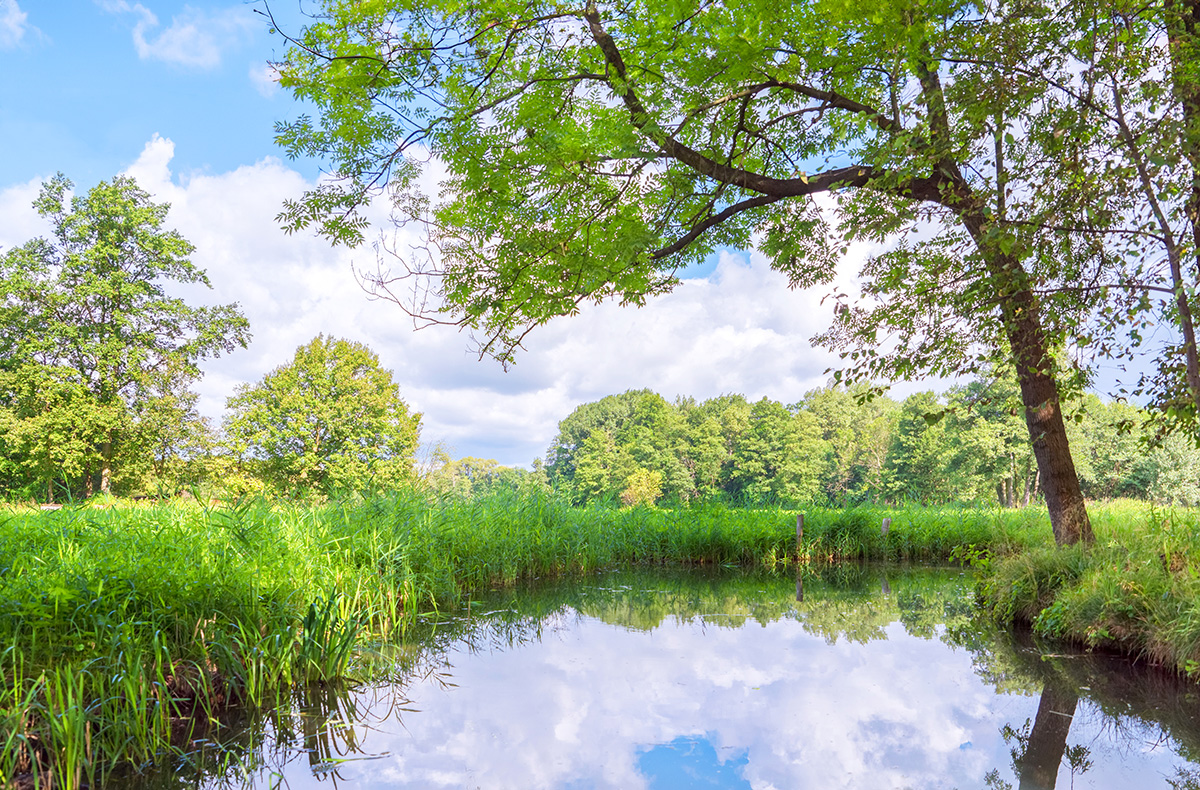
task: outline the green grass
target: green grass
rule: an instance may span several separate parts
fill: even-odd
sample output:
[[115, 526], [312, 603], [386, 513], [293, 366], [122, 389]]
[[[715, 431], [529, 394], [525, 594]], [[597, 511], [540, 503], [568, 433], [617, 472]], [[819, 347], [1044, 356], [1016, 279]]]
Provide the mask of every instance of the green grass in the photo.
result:
[[1090, 647], [1127, 652], [1192, 675], [1200, 675], [1200, 514], [1194, 511], [1158, 510], [1142, 503], [1118, 502], [1103, 508], [1092, 508], [1096, 543], [1093, 547], [1058, 550], [1048, 547], [995, 558], [982, 566], [981, 591], [985, 604], [1002, 623], [1029, 623], [1037, 634], [1077, 641]]
[[[228, 711], [266, 707], [298, 688], [387, 672], [376, 663], [404, 633], [418, 615], [457, 607], [472, 590], [641, 563], [734, 564], [776, 568], [794, 563], [852, 558], [942, 560], [955, 556], [1041, 556], [1053, 542], [1044, 512], [941, 508], [806, 510], [803, 545], [796, 547], [796, 511], [699, 506], [680, 510], [573, 508], [550, 496], [504, 496], [472, 501], [434, 500], [415, 491], [384, 498], [303, 508], [255, 500], [210, 509], [194, 503], [10, 512], [0, 520], [0, 786], [23, 774], [41, 783], [52, 773], [59, 788], [95, 784], [115, 765], [143, 765], [207, 733]], [[1164, 543], [1174, 556], [1192, 546], [1177, 535]], [[1066, 589], [1057, 577], [1034, 581], [1037, 590]], [[1178, 640], [1200, 641], [1200, 615]], [[1098, 514], [1097, 524], [1124, 523], [1125, 513], [1113, 518]], [[879, 534], [883, 517], [892, 518], [889, 534]], [[1026, 606], [1020, 616], [1049, 618]]]

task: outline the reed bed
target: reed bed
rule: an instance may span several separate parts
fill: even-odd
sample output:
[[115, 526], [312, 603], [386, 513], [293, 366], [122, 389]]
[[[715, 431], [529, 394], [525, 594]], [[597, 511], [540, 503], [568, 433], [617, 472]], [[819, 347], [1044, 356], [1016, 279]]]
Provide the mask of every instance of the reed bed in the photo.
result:
[[[795, 510], [700, 505], [680, 510], [575, 508], [550, 495], [497, 496], [478, 500], [437, 499], [417, 490], [305, 508], [257, 499], [216, 507], [184, 502], [146, 506], [79, 507], [50, 512], [10, 510], [0, 521], [0, 782], [71, 788], [97, 784], [114, 766], [141, 766], [207, 736], [230, 711], [268, 707], [297, 688], [380, 674], [384, 644], [398, 642], [418, 616], [458, 607], [473, 590], [639, 563], [735, 564], [774, 568], [797, 562], [857, 558], [938, 560], [1040, 550], [1051, 543], [1048, 521], [1041, 512], [964, 509], [810, 509], [805, 512], [804, 541], [797, 546]], [[883, 518], [892, 519], [886, 537], [880, 529]]]

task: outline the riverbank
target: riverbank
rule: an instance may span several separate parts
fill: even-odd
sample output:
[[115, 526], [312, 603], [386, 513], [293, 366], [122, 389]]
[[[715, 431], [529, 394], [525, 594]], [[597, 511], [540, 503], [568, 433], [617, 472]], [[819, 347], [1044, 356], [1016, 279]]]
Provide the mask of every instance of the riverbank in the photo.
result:
[[1074, 641], [1087, 647], [1131, 654], [1193, 676], [1200, 676], [1200, 516], [1197, 512], [1125, 506], [1125, 518], [1092, 517], [1097, 536], [1095, 546], [1058, 549], [1048, 546], [986, 558], [979, 562], [981, 601], [999, 622], [1028, 624], [1038, 636]]
[[[148, 763], [167, 748], [185, 748], [232, 711], [267, 706], [296, 687], [378, 674], [388, 651], [375, 648], [400, 639], [418, 615], [460, 607], [473, 590], [638, 563], [733, 564], [782, 569], [796, 563], [860, 558], [935, 561], [973, 558], [993, 581], [988, 599], [997, 615], [1016, 620], [1031, 614], [1037, 626], [1078, 619], [1064, 603], [1058, 621], [1016, 603], [1027, 586], [1013, 564], [1023, 558], [1075, 568], [1077, 552], [1055, 552], [1045, 512], [941, 508], [806, 510], [802, 545], [796, 543], [796, 511], [744, 510], [711, 505], [679, 510], [573, 508], [548, 496], [498, 497], [475, 501], [435, 500], [416, 491], [385, 498], [304, 508], [263, 501], [214, 506], [191, 503], [66, 508], [51, 512], [10, 510], [0, 528], [0, 784], [54, 773], [59, 788], [95, 784], [112, 765]], [[1117, 505], [1093, 509], [1100, 542], [1136, 533], [1139, 506]], [[1035, 565], [1034, 605], [1051, 588]]]

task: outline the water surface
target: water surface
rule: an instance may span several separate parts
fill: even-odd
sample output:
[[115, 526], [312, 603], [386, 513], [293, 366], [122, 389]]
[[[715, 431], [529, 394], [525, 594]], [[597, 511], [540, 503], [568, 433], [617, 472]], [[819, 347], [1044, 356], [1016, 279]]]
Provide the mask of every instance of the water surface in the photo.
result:
[[477, 596], [466, 611], [428, 623], [406, 644], [379, 648], [394, 662], [391, 681], [299, 693], [293, 706], [268, 712], [217, 744], [197, 744], [188, 757], [143, 778], [143, 787], [436, 788], [950, 788], [1200, 788], [1200, 695], [1195, 687], [1147, 667], [997, 631], [974, 614], [971, 577], [958, 570], [844, 565], [795, 577], [738, 572], [639, 570]]

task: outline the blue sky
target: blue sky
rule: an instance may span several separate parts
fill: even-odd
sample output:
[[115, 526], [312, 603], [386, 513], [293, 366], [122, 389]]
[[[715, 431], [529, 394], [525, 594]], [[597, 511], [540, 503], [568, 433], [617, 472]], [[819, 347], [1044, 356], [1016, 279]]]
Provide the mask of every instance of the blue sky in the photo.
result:
[[[179, 172], [228, 170], [277, 153], [273, 143], [273, 122], [299, 114], [299, 107], [269, 82], [267, 61], [281, 52], [282, 38], [271, 34], [259, 4], [238, 2], [128, 2], [124, 0], [49, 2], [0, 0], [0, 68], [7, 77], [0, 83], [0, 144], [8, 154], [0, 160], [0, 183], [14, 183], [61, 170], [83, 185], [111, 177], [135, 158], [142, 145], [156, 133], [176, 142], [175, 167]], [[298, 24], [295, 1], [276, 4], [276, 10]], [[317, 172], [314, 162], [296, 162], [292, 166], [311, 178]]]
[[[225, 400], [238, 385], [256, 381], [320, 332], [370, 344], [397, 379], [409, 405], [423, 414], [423, 441], [444, 446], [455, 456], [490, 457], [511, 465], [528, 465], [547, 450], [560, 420], [579, 404], [627, 389], [649, 387], [665, 395], [705, 398], [733, 392], [791, 403], [823, 382], [833, 358], [807, 342], [829, 319], [816, 294], [795, 292], [757, 256], [726, 250], [689, 276], [677, 290], [636, 311], [605, 303], [537, 330], [510, 372], [472, 354], [468, 336], [441, 328], [416, 332], [396, 306], [369, 301], [355, 283], [354, 270], [376, 265], [372, 249], [334, 249], [310, 235], [285, 236], [274, 219], [283, 201], [312, 186], [320, 171], [318, 162], [286, 160], [273, 142], [275, 122], [298, 116], [304, 110], [272, 81], [269, 61], [282, 55], [284, 43], [259, 13], [262, 4], [240, 0], [177, 2], [162, 0], [0, 0], [0, 250], [48, 231], [30, 207], [41, 182], [61, 170], [81, 191], [118, 174], [132, 175], [156, 200], [172, 203], [168, 223], [196, 245], [193, 261], [208, 272], [214, 288], [185, 294], [196, 302], [240, 303], [255, 336], [250, 348], [204, 363], [205, 377], [199, 386], [201, 411], [219, 423]], [[300, 0], [280, 0], [271, 6], [280, 22], [294, 32], [303, 23]], [[862, 252], [853, 250], [845, 270], [856, 271]], [[375, 213], [378, 228], [388, 228], [386, 210]]]

